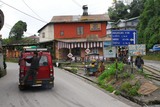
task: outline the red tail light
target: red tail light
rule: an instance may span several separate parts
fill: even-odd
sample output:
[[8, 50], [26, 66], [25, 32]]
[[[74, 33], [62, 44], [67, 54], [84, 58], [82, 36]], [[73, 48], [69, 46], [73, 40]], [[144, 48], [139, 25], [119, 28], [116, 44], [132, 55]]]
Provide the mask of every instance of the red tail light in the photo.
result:
[[50, 66], [50, 76], [53, 76], [54, 75], [53, 66]]

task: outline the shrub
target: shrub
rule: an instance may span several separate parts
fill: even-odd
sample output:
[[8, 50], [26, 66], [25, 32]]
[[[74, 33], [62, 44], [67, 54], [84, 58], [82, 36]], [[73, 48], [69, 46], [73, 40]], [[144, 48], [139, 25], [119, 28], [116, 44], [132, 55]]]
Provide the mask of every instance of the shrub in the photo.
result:
[[[98, 83], [101, 84], [103, 83], [104, 86], [106, 80], [110, 79], [111, 77], [115, 75], [116, 71], [116, 67], [115, 64], [117, 63], [115, 63], [110, 65], [109, 64], [108, 69], [105, 70], [98, 78]], [[124, 64], [122, 63], [118, 63], [118, 69], [123, 70], [123, 68]]]
[[139, 94], [137, 92], [139, 88], [136, 86], [134, 86], [129, 90], [128, 95], [131, 96], [135, 96]]
[[124, 72], [123, 74], [123, 78], [127, 78], [131, 76], [130, 75], [128, 72]]
[[112, 92], [115, 90], [113, 86], [110, 84], [109, 83], [105, 89], [111, 93]]
[[116, 90], [114, 94], [116, 95], [120, 95], [120, 91], [118, 90]]
[[73, 67], [72, 69], [71, 67], [71, 72], [76, 73], [77, 73], [78, 69], [78, 68]]
[[132, 87], [130, 83], [129, 82], [125, 82], [121, 85], [120, 89], [121, 91], [128, 92], [131, 87]]
[[129, 82], [125, 82], [121, 85], [120, 90], [124, 92], [128, 95], [131, 96], [135, 96], [139, 95], [137, 92], [140, 87], [140, 84], [137, 82], [133, 87]]

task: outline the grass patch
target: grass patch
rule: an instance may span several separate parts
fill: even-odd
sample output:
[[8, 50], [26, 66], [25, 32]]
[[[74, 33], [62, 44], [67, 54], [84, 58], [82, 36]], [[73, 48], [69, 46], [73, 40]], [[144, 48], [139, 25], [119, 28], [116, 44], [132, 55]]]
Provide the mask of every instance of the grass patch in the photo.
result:
[[106, 90], [110, 92], [111, 93], [115, 90], [113, 86], [110, 84], [109, 83], [105, 89]]
[[150, 53], [148, 54], [144, 56], [143, 55], [143, 59], [148, 60], [153, 60], [160, 61], [160, 53]]

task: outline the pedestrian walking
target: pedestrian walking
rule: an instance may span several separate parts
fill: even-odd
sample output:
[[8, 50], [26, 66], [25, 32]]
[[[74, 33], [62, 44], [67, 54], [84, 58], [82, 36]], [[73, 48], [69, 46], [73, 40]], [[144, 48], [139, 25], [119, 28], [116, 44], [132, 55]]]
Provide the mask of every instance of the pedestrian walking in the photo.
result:
[[143, 67], [144, 63], [143, 58], [142, 60], [141, 56], [137, 56], [135, 60], [135, 66], [136, 66], [138, 70], [142, 70], [143, 72]]

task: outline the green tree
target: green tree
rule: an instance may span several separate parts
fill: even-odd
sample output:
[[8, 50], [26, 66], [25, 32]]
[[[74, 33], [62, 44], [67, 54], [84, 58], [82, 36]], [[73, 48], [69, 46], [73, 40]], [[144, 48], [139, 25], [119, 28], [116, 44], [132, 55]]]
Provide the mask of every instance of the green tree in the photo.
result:
[[24, 32], [27, 31], [27, 26], [26, 22], [20, 21], [18, 21], [12, 28], [9, 34], [9, 38], [15, 40], [20, 40], [23, 36]]
[[127, 17], [128, 13], [127, 9], [128, 11], [128, 6], [124, 5], [125, 4], [121, 1], [117, 1], [115, 0], [114, 3], [115, 4], [111, 7], [109, 7], [108, 12], [109, 15], [111, 20], [118, 21], [120, 19], [128, 18]]
[[140, 15], [142, 12], [144, 8], [144, 4], [146, 0], [133, 0], [129, 6], [130, 13], [129, 14], [128, 18], [132, 18], [135, 17], [140, 16]]
[[160, 8], [159, 10], [160, 4], [160, 0], [147, 0], [145, 4], [144, 10], [140, 16], [139, 20], [140, 20], [139, 24], [138, 25], [138, 35], [139, 35], [138, 39], [138, 43], [143, 43], [147, 45], [147, 48], [152, 48], [150, 47], [157, 43], [160, 43]]

